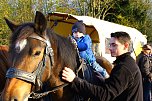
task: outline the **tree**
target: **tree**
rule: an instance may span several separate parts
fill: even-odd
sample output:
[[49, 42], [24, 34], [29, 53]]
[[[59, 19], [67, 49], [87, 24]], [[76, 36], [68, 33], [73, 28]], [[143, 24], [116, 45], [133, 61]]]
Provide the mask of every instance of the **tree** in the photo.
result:
[[6, 17], [10, 16], [11, 18], [11, 11], [12, 13], [11, 8], [7, 2], [7, 0], [2, 0], [4, 1], [1, 0], [0, 5], [1, 5], [0, 8], [0, 44], [8, 44], [9, 34], [7, 33], [10, 33], [7, 28], [7, 25], [5, 23], [4, 17]]
[[148, 36], [148, 41], [152, 41], [151, 38], [152, 40], [152, 34], [151, 36], [152, 30], [149, 28], [152, 28], [152, 19], [150, 18], [150, 14], [149, 10], [151, 9], [152, 5], [150, 2], [150, 0], [126, 0], [122, 1], [120, 0], [120, 1], [116, 3], [114, 10], [116, 11], [115, 13], [116, 17], [113, 20], [113, 22], [117, 23], [131, 27], [135, 28], [142, 32], [144, 34]]
[[72, 4], [76, 5], [72, 7], [75, 8], [76, 8], [77, 14], [80, 15], [86, 15], [91, 16], [95, 18], [97, 18], [108, 21], [120, 24], [138, 29], [140, 31], [144, 34], [148, 36], [148, 38], [147, 36], [148, 41], [152, 41], [152, 23], [152, 19], [150, 16], [152, 13], [152, 11], [150, 11], [152, 6], [152, 2], [149, 1], [151, 0], [76, 0], [72, 2], [74, 3]]
[[152, 13], [151, 9], [152, 5], [152, 1], [151, 3], [150, 0], [1, 0], [0, 5], [0, 44], [8, 44], [9, 33], [11, 33], [4, 21], [3, 17], [6, 17], [10, 19], [19, 23], [30, 21], [32, 21], [34, 17], [34, 15], [37, 10], [43, 12], [44, 14], [48, 14], [50, 12], [55, 12], [55, 11], [72, 14], [79, 15], [85, 15], [104, 20], [120, 24], [127, 26], [133, 27], [137, 29], [148, 36], [148, 41], [152, 41], [152, 17], [150, 16]]
[[0, 44], [9, 44], [8, 40], [11, 32], [7, 26], [7, 24], [5, 22], [4, 17], [5, 17], [13, 21], [16, 21], [18, 23], [22, 23], [26, 21], [32, 21], [34, 17], [34, 12], [32, 8], [32, 1], [30, 0], [25, 0], [27, 1], [21, 0], [4, 0], [0, 2], [1, 3], [0, 6], [1, 4], [0, 11]]

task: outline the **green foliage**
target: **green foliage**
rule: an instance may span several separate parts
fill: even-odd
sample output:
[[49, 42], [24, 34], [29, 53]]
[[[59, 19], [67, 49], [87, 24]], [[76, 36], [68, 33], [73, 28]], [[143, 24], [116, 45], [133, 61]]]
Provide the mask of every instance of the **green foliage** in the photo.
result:
[[0, 2], [0, 6], [1, 4], [0, 9], [0, 45], [9, 44], [9, 37], [11, 32], [6, 23], [5, 22], [4, 17], [5, 17], [13, 21], [17, 21], [15, 22], [20, 23], [27, 21], [29, 21], [33, 20], [34, 15], [34, 11], [32, 11], [32, 4], [31, 0], [30, 1], [28, 0], [20, 0], [16, 1], [12, 0], [7, 1], [9, 0], [4, 0]]
[[108, 21], [113, 22], [127, 26], [133, 27], [137, 29], [148, 36], [148, 41], [152, 41], [152, 15], [151, 17], [152, 11], [151, 12], [152, 3], [148, 0], [1, 0], [0, 5], [0, 45], [3, 44], [9, 44], [8, 40], [11, 32], [6, 23], [5, 22], [4, 17], [6, 17], [9, 19], [18, 23], [28, 22], [29, 21], [33, 21], [34, 15], [37, 10], [43, 12], [44, 14], [48, 14], [50, 12], [56, 12], [54, 11], [60, 12], [78, 15], [85, 15], [90, 16], [104, 20]]
[[149, 0], [127, 0], [124, 2], [120, 0], [121, 1], [117, 1], [114, 8], [112, 9], [116, 12], [115, 13], [116, 16], [111, 19], [111, 21], [117, 23], [131, 27], [138, 29], [139, 31], [148, 36], [148, 41], [152, 41], [152, 35], [151, 37], [152, 30], [149, 28], [152, 28], [152, 20], [149, 15], [148, 13], [152, 6]]
[[11, 9], [10, 5], [6, 3], [7, 1], [8, 0], [4, 0], [0, 2], [0, 6], [1, 4], [0, 9], [0, 45], [3, 44], [8, 44], [9, 33], [10, 33], [8, 30], [8, 28], [5, 22], [4, 17], [12, 16], [11, 15]]

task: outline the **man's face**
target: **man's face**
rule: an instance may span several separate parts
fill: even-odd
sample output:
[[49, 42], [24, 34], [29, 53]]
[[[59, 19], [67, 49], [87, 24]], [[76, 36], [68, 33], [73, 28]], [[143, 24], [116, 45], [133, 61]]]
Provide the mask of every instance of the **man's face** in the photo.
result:
[[145, 49], [147, 50], [143, 50], [146, 55], [150, 55], [151, 53], [151, 49]]
[[143, 48], [142, 51], [145, 53], [143, 54], [150, 55], [152, 54], [152, 47], [149, 45], [147, 45], [147, 48]]
[[111, 37], [110, 42], [110, 46], [109, 51], [110, 49], [111, 55], [112, 57], [116, 57], [122, 55], [124, 53], [125, 49], [125, 48], [124, 44], [122, 44], [116, 39], [118, 38]]

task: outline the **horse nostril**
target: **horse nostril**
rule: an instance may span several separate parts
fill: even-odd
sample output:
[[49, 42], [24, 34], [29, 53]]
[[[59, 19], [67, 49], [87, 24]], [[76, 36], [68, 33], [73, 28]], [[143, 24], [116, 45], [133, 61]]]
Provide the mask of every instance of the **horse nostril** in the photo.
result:
[[11, 101], [19, 101], [15, 98], [12, 98]]

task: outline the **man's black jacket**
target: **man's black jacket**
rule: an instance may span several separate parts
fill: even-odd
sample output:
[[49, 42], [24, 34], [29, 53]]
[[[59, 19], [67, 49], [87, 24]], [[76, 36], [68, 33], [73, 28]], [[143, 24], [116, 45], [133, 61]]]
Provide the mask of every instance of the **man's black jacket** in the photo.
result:
[[130, 53], [126, 53], [118, 57], [117, 58], [115, 62], [114, 60], [114, 67], [111, 73], [109, 78], [105, 80], [105, 83], [100, 85], [100, 86], [93, 85], [84, 80], [81, 79], [77, 77], [74, 79], [71, 85], [71, 86], [76, 92], [85, 97], [89, 97], [97, 99], [95, 100], [98, 101], [143, 101], [143, 96], [142, 79], [141, 74], [139, 68], [132, 57], [131, 58]]
[[143, 77], [143, 78], [147, 78], [151, 79], [152, 77], [152, 58], [149, 56], [148, 56], [142, 52], [141, 51], [139, 60], [138, 65], [141, 71], [141, 73]]

